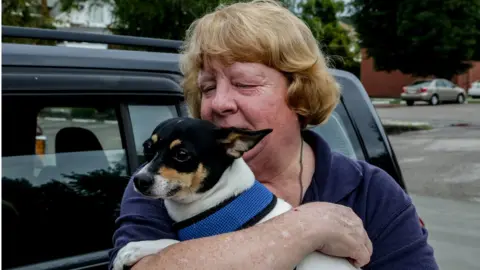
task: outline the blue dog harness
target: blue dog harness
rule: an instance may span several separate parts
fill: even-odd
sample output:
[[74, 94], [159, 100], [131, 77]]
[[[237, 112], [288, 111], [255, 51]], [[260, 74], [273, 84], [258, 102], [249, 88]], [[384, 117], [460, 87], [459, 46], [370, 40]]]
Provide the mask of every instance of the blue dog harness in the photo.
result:
[[188, 219], [174, 224], [173, 227], [177, 232], [179, 240], [182, 241], [216, 235], [235, 231], [253, 226], [268, 214], [275, 206], [278, 198], [264, 186], [256, 180], [253, 186], [242, 193], [223, 202], [217, 206]]

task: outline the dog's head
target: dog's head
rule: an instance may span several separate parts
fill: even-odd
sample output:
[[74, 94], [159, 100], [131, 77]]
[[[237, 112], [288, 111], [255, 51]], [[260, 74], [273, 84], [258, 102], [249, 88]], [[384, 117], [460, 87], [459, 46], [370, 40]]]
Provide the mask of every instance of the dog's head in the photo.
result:
[[251, 149], [268, 134], [273, 130], [269, 129], [254, 131], [235, 128], [220, 128], [208, 121], [190, 118], [173, 118], [163, 122], [156, 127], [151, 136], [144, 143], [144, 154], [148, 163], [134, 175], [134, 186], [137, 191], [146, 196], [154, 198], [171, 199], [177, 201], [187, 201], [196, 195], [207, 191], [217, 183], [223, 173], [232, 163], [234, 159], [241, 158], [244, 153]]

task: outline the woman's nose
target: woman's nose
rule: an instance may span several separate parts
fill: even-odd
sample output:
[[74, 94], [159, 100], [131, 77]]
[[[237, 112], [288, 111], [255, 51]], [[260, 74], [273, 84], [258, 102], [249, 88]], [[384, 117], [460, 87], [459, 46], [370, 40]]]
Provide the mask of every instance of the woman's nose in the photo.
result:
[[215, 96], [214, 96], [211, 104], [213, 112], [220, 115], [226, 115], [235, 113], [237, 110], [237, 105], [233, 97], [233, 92], [227, 87], [217, 87], [217, 89], [215, 92]]

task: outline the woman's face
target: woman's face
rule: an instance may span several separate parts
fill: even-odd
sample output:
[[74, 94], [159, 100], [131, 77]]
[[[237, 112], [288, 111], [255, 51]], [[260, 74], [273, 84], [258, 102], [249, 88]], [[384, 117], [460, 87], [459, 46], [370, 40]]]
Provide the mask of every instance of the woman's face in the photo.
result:
[[286, 98], [288, 87], [288, 82], [286, 78], [281, 72], [258, 63], [235, 63], [230, 66], [224, 66], [217, 61], [212, 61], [199, 73], [198, 84], [202, 92], [201, 107], [201, 118], [212, 122], [218, 126], [225, 127], [235, 127], [253, 130], [272, 128], [273, 132], [262, 140], [256, 147], [244, 154], [243, 158], [248, 162], [255, 157], [262, 150], [267, 153], [277, 152], [274, 149], [293, 142], [299, 136], [299, 127], [297, 115], [287, 106]]

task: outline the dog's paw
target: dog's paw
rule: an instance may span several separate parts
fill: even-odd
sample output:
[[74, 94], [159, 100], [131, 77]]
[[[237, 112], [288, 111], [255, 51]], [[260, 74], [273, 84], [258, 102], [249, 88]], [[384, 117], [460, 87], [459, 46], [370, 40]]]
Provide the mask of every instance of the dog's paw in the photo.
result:
[[164, 248], [170, 245], [179, 242], [175, 240], [164, 239], [160, 240], [150, 241], [145, 241], [131, 242], [129, 243], [119, 250], [113, 264], [113, 270], [123, 270], [125, 266], [129, 267], [133, 265], [143, 258], [147, 256], [152, 255], [159, 252]]
[[131, 266], [140, 260], [140, 259], [144, 257], [142, 253], [142, 248], [141, 246], [143, 241], [141, 242], [132, 242], [128, 244], [121, 249], [119, 251], [114, 261], [113, 268], [113, 270], [123, 270], [125, 265], [126, 266]]

